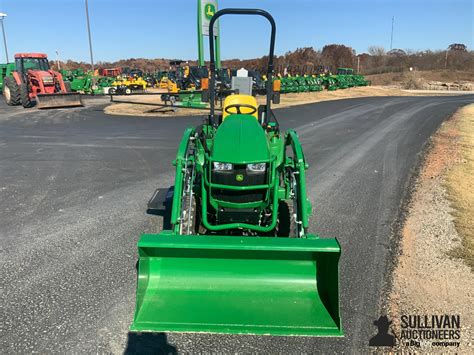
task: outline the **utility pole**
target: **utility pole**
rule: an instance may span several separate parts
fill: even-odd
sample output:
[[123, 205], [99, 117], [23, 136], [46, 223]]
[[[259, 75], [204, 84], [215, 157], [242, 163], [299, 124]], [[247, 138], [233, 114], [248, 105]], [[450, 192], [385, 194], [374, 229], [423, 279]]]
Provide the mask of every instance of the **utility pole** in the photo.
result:
[[55, 51], [57, 56], [56, 62], [58, 70], [59, 72], [60, 68], [59, 53], [59, 51], [57, 50]]
[[447, 63], [448, 59], [449, 47], [446, 51], [445, 62], [445, 69], [447, 69]]
[[394, 24], [394, 16], [392, 16], [392, 20], [391, 35], [390, 46], [390, 50], [392, 50], [393, 46], [393, 40]]
[[94, 72], [94, 67], [93, 54], [91, 37], [90, 24], [89, 17], [88, 4], [88, 0], [85, 0], [85, 7], [87, 23], [88, 32], [89, 44], [90, 54], [91, 62], [92, 72]]
[[4, 47], [6, 58], [6, 62], [9, 63], [9, 59], [7, 45], [6, 36], [4, 28], [4, 18], [8, 15], [4, 13], [0, 13], [0, 20], [2, 27], [3, 39], [4, 43]]
[[360, 58], [361, 57], [357, 56], [357, 74], [361, 73], [360, 72]]

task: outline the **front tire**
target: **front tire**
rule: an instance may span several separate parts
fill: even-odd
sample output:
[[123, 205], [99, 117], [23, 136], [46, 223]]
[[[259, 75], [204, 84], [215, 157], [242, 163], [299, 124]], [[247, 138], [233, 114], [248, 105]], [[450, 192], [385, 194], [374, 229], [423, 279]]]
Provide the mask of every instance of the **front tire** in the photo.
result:
[[29, 96], [28, 87], [26, 83], [22, 83], [24, 84], [21, 84], [20, 89], [21, 103], [24, 108], [29, 108], [33, 106], [33, 103]]
[[15, 106], [21, 104], [20, 90], [19, 86], [14, 79], [15, 78], [9, 77], [5, 77], [4, 82], [3, 91], [3, 95], [6, 101], [7, 105], [11, 106]]
[[293, 204], [291, 200], [289, 201], [280, 201], [278, 209], [278, 222], [276, 230], [276, 237], [286, 237], [293, 238], [298, 237], [298, 231], [297, 224], [295, 218], [295, 212]]

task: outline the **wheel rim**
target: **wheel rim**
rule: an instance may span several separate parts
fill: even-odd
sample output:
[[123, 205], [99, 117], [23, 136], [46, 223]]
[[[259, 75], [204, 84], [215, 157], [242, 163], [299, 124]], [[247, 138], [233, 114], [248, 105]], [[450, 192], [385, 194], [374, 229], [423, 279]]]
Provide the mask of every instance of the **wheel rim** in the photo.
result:
[[10, 89], [5, 84], [4, 89], [4, 96], [7, 102], [10, 102], [11, 98], [11, 96]]

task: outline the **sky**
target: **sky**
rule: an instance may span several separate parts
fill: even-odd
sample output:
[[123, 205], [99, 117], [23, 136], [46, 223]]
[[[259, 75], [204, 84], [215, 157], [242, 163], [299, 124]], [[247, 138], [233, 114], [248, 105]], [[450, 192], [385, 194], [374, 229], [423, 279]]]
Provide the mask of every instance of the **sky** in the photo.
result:
[[[393, 48], [417, 50], [445, 50], [450, 43], [465, 43], [471, 51], [474, 47], [474, 0], [250, 0], [218, 0], [219, 8], [230, 7], [261, 8], [270, 12], [275, 18], [277, 26], [276, 55], [298, 48], [311, 46], [319, 50], [326, 44], [346, 44], [362, 54], [371, 45], [383, 46], [389, 51], [392, 15], [395, 19], [394, 24]], [[128, 58], [160, 58], [197, 59], [197, 0], [89, 0], [89, 5], [94, 61], [112, 61]], [[84, 0], [0, 0], [0, 11], [7, 14], [4, 23], [10, 60], [16, 52], [45, 52], [53, 60], [57, 49], [61, 60], [90, 61], [89, 53]], [[259, 57], [268, 53], [269, 27], [264, 18], [227, 16], [221, 20], [221, 54], [223, 59], [238, 58], [243, 59]], [[0, 62], [5, 62], [5, 55], [2, 41], [0, 41]]]

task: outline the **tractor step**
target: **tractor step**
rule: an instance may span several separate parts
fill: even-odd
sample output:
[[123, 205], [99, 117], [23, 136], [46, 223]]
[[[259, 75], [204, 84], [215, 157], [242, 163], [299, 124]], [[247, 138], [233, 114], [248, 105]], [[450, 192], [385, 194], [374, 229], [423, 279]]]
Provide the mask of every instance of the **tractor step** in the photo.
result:
[[37, 108], [41, 109], [50, 108], [78, 107], [83, 105], [80, 94], [74, 93], [55, 93], [53, 94], [38, 94], [36, 98], [36, 104]]
[[166, 210], [171, 208], [173, 195], [174, 191], [174, 186], [167, 188], [160, 188], [156, 189], [154, 193], [148, 202], [147, 207], [147, 213], [153, 215], [163, 215], [166, 211]]
[[164, 231], [160, 234], [143, 234], [138, 244], [140, 257], [135, 318], [130, 330], [137, 332], [208, 332], [234, 334], [258, 334], [324, 336], [342, 336], [338, 299], [338, 263], [341, 250], [336, 239], [318, 239], [314, 235], [306, 239], [257, 237], [203, 236], [190, 236], [174, 235], [169, 231]]

